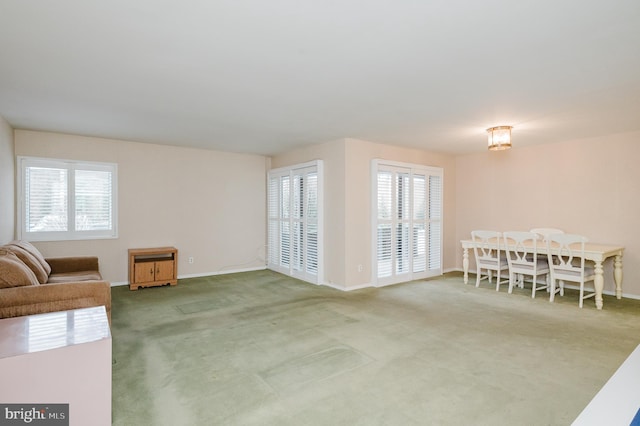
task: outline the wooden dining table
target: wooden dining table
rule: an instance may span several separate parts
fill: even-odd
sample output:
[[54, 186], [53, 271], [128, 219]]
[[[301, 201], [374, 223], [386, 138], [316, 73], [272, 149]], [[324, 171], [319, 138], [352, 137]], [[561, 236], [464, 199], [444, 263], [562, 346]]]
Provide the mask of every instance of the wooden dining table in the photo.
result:
[[[603, 306], [604, 270], [604, 261], [613, 256], [613, 276], [616, 287], [616, 298], [621, 300], [622, 296], [623, 266], [623, 257], [624, 247], [620, 246], [587, 242], [585, 246], [584, 259], [594, 262], [595, 276], [594, 282], [595, 292], [595, 302], [597, 309], [601, 310]], [[463, 260], [464, 284], [468, 284], [469, 256], [469, 249], [473, 249], [475, 242], [470, 240], [461, 240], [461, 244], [463, 249]], [[504, 242], [496, 240], [489, 243], [489, 248], [505, 250]], [[539, 254], [547, 255], [547, 247], [543, 244], [538, 244], [536, 248]]]

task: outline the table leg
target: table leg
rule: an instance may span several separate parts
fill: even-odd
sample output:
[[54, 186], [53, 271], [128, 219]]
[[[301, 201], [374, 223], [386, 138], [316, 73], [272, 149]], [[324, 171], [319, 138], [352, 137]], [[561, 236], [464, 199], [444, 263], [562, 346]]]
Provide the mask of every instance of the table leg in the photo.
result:
[[603, 306], [603, 296], [602, 298], [604, 284], [603, 269], [603, 261], [595, 261], [595, 277], [594, 281], [595, 293], [596, 293], [595, 297], [596, 309], [601, 310]]
[[623, 277], [622, 262], [622, 255], [615, 255], [614, 264], [614, 279], [616, 286], [616, 295], [617, 299], [622, 299], [622, 281]]
[[468, 285], [468, 277], [469, 261], [469, 257], [468, 248], [463, 248], [463, 263], [464, 279], [464, 283]]

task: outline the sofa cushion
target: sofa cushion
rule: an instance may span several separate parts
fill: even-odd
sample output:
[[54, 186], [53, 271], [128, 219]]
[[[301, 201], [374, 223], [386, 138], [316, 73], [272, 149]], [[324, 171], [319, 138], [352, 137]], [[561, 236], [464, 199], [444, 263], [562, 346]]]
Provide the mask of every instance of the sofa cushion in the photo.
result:
[[67, 256], [63, 257], [49, 257], [45, 259], [51, 267], [51, 273], [48, 275], [62, 274], [81, 271], [94, 271], [99, 274], [99, 262], [97, 256]]
[[110, 283], [103, 281], [85, 281], [81, 282], [69, 282], [57, 284], [49, 284], [8, 288], [0, 290], [0, 318], [7, 318], [26, 315], [31, 315], [50, 312], [75, 309], [102, 305], [106, 307], [107, 315], [110, 321], [111, 305], [111, 292]]
[[29, 252], [43, 267], [48, 276], [51, 272], [51, 268], [49, 264], [48, 264], [43, 256], [35, 246], [28, 242], [23, 240], [14, 240], [6, 245], [14, 245], [22, 248]]
[[60, 283], [78, 281], [86, 281], [93, 280], [97, 281], [102, 280], [101, 275], [96, 271], [78, 271], [76, 272], [70, 272], [55, 274], [51, 274], [48, 279], [47, 284], [52, 283]]
[[18, 246], [14, 244], [9, 244], [3, 247], [12, 252], [28, 267], [32, 270], [38, 280], [40, 284], [46, 283], [48, 279], [48, 274], [43, 267], [39, 261], [28, 251], [22, 247]]
[[22, 286], [38, 285], [39, 284], [38, 280], [32, 270], [28, 267], [11, 251], [4, 249], [0, 249], [0, 288], [6, 288]]

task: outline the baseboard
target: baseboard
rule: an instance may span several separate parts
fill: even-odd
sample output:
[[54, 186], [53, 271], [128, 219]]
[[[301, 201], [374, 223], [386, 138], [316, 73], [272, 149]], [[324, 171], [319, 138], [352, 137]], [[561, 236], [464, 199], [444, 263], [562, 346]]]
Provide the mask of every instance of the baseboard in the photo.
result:
[[[260, 267], [246, 268], [203, 273], [179, 275], [177, 279], [196, 278], [217, 275], [256, 271], [267, 269], [265, 265]], [[350, 291], [374, 287], [376, 287], [369, 283], [365, 283], [357, 286], [347, 288], [330, 282], [324, 282], [323, 285], [342, 291]], [[631, 299], [640, 300], [640, 295], [625, 293], [623, 292], [622, 297]], [[459, 268], [448, 268], [442, 273], [457, 272], [463, 273], [463, 269]], [[129, 285], [128, 280], [123, 282], [112, 282], [110, 287]], [[609, 290], [604, 290], [603, 294], [611, 296], [616, 296], [615, 291]], [[566, 288], [579, 290], [579, 286], [565, 285]], [[475, 270], [470, 270], [469, 274], [475, 274]], [[379, 287], [383, 287], [386, 285], [376, 286]]]
[[379, 283], [372, 287], [378, 288], [381, 288], [406, 283], [411, 281], [403, 281], [401, 282], [396, 282], [379, 284]]
[[[631, 294], [625, 293], [623, 291], [622, 296], [624, 298], [628, 298], [638, 300], [640, 300], [640, 295]], [[608, 294], [608, 291], [607, 293], [604, 294]], [[611, 294], [614, 295], [614, 293]]]
[[[640, 295], [626, 293], [622, 292], [622, 297], [631, 299], [640, 300]], [[603, 290], [603, 294], [606, 295], [612, 296], [616, 296], [615, 290]], [[565, 288], [579, 290], [579, 286], [569, 285], [565, 284]], [[451, 272], [455, 271], [464, 273], [463, 269], [459, 268], [455, 268], [451, 270]], [[475, 276], [475, 270], [468, 270], [469, 274], [474, 274]], [[624, 288], [624, 283], [623, 286]]]
[[[178, 280], [183, 279], [205, 277], [210, 276], [231, 274], [236, 273], [249, 272], [254, 271], [265, 270], [267, 266], [261, 266], [259, 267], [245, 268], [237, 269], [221, 270], [213, 272], [207, 272], [203, 273], [191, 274], [178, 275]], [[111, 287], [126, 285], [130, 285], [128, 281], [122, 282], [112, 282]]]
[[346, 292], [360, 289], [373, 287], [370, 283], [366, 283], [351, 287], [346, 287], [335, 284], [335, 283], [326, 282], [321, 285], [327, 286], [341, 291], [346, 291]]
[[209, 276], [222, 275], [230, 274], [235, 273], [249, 272], [263, 270], [267, 270], [266, 266], [260, 266], [256, 267], [247, 268], [231, 269], [225, 269], [213, 272], [179, 275], [178, 279], [196, 278]]
[[[624, 293], [623, 291], [622, 296], [623, 298], [627, 298], [631, 299], [640, 300], [640, 296], [639, 295]], [[615, 291], [607, 290], [603, 290], [603, 294], [606, 295], [612, 296], [616, 296], [616, 295]], [[579, 290], [579, 286], [565, 284], [564, 288], [567, 288], [580, 291]], [[592, 289], [585, 287], [585, 293], [589, 292], [590, 294], [591, 290]]]

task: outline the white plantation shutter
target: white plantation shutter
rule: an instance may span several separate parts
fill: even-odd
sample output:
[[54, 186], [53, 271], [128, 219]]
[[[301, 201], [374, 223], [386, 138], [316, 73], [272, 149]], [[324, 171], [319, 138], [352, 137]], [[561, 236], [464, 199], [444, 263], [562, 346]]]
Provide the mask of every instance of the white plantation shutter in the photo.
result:
[[68, 173], [67, 169], [38, 167], [30, 167], [25, 170], [25, 214], [26, 228], [27, 232], [50, 231], [68, 231]]
[[377, 284], [382, 285], [412, 280], [441, 274], [442, 214], [442, 169], [416, 165], [375, 160], [373, 164], [374, 184], [374, 257]]
[[413, 205], [413, 215], [412, 230], [413, 228], [412, 254], [413, 272], [416, 273], [424, 272], [426, 269], [426, 260], [425, 256], [426, 250], [427, 205], [426, 200], [426, 176], [423, 174], [413, 174], [413, 195], [412, 199]]
[[317, 172], [309, 172], [307, 176], [306, 205], [307, 206], [306, 213], [306, 259], [305, 264], [306, 272], [313, 276], [317, 276], [318, 272], [318, 184], [318, 176]]
[[392, 187], [393, 177], [393, 173], [385, 171], [380, 171], [377, 176], [377, 185], [378, 189], [377, 204], [377, 242], [376, 246], [377, 252], [377, 265], [378, 277], [388, 277], [392, 275], [392, 231], [391, 233], [392, 220], [393, 200], [392, 196], [393, 192]]
[[280, 254], [279, 265], [284, 268], [289, 268], [291, 251], [291, 238], [290, 207], [290, 180], [289, 176], [282, 176], [280, 179], [280, 234], [279, 242], [280, 248]]
[[396, 184], [395, 188], [396, 196], [396, 217], [395, 226], [396, 230], [395, 237], [395, 275], [408, 274], [410, 270], [409, 249], [410, 245], [409, 230], [409, 226], [411, 222], [411, 217], [409, 209], [410, 199], [409, 191], [410, 187], [410, 178], [408, 173], [403, 173], [399, 172], [395, 174], [396, 178]]
[[32, 241], [87, 239], [102, 238], [113, 238], [117, 236], [116, 213], [117, 165], [102, 163], [90, 163], [65, 160], [42, 159], [27, 157], [18, 157], [20, 174], [18, 179], [19, 213], [19, 237]]
[[429, 180], [429, 252], [428, 262], [430, 271], [436, 271], [437, 275], [441, 273], [442, 265], [442, 190], [442, 176], [436, 175], [430, 175]]
[[304, 202], [304, 194], [306, 178], [305, 178], [304, 174], [294, 174], [292, 183], [293, 193], [293, 215], [292, 219], [293, 229], [293, 241], [292, 245], [293, 257], [292, 268], [296, 270], [298, 273], [304, 270], [304, 247], [305, 243], [304, 232], [304, 213], [305, 209]]
[[75, 175], [75, 212], [76, 230], [108, 230], [112, 228], [113, 224], [112, 174], [110, 171], [94, 170], [76, 170]]
[[267, 195], [268, 201], [268, 247], [270, 248], [268, 251], [268, 264], [276, 264], [279, 262], [280, 254], [280, 247], [279, 243], [280, 229], [279, 205], [280, 201], [279, 192], [279, 185], [280, 179], [277, 177], [269, 177], [268, 181], [269, 183]]
[[268, 199], [269, 213], [268, 236], [268, 268], [314, 283], [321, 283], [321, 247], [322, 223], [321, 219], [322, 201], [321, 179], [322, 175], [322, 162], [319, 161], [270, 171], [268, 179], [269, 183]]

